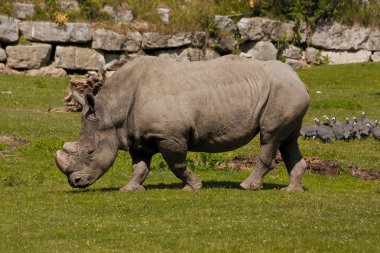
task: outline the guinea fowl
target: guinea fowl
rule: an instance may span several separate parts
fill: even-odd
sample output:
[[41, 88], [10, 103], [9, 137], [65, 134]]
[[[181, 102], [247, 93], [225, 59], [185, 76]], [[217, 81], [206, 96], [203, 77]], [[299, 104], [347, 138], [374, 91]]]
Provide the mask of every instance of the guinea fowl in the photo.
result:
[[332, 129], [335, 139], [340, 140], [349, 140], [350, 138], [350, 129], [349, 125], [346, 124], [348, 123], [344, 123], [337, 121], [335, 117], [332, 117], [332, 120], [330, 124], [332, 128]]
[[375, 127], [371, 129], [371, 132], [374, 139], [379, 140], [380, 140], [380, 126], [375, 126]]
[[364, 112], [361, 113], [362, 119], [361, 121], [366, 125], [367, 124], [371, 124], [369, 125], [373, 128], [377, 126], [378, 125], [378, 121], [376, 120], [367, 119], [366, 117], [366, 113]]
[[[302, 127], [300, 131], [300, 135], [305, 139], [310, 138], [315, 138], [317, 134], [317, 129], [318, 125], [316, 124], [317, 125], [310, 125]], [[316, 118], [314, 118], [314, 121], [317, 123], [317, 121], [320, 121]]]
[[332, 128], [326, 125], [320, 125], [320, 122], [317, 118], [317, 133], [316, 137], [320, 139], [324, 142], [331, 142], [334, 138], [334, 134]]

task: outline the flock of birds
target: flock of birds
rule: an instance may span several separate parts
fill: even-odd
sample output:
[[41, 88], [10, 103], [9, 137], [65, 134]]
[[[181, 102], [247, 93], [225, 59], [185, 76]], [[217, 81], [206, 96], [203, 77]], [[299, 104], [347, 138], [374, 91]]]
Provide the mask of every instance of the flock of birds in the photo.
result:
[[351, 139], [363, 139], [368, 137], [372, 135], [375, 140], [380, 140], [380, 127], [378, 124], [378, 120], [367, 119], [365, 112], [361, 112], [361, 120], [359, 120], [355, 117], [350, 118], [346, 118], [344, 122], [340, 122], [334, 117], [330, 118], [325, 115], [322, 117], [325, 119], [325, 123], [321, 124], [319, 118], [313, 118], [316, 124], [302, 127], [299, 134], [305, 138], [317, 138], [325, 142], [330, 142], [334, 140], [343, 140], [348, 141]]

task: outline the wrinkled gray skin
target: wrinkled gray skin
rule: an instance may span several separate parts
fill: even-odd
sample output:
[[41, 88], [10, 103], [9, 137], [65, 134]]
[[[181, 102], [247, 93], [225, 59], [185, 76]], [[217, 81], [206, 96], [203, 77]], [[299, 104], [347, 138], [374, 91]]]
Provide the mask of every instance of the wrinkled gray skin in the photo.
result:
[[300, 152], [297, 140], [301, 127], [301, 123], [309, 104], [309, 96], [307, 90], [294, 71], [287, 65], [277, 61], [261, 62], [234, 56], [226, 56], [211, 61], [187, 63], [180, 63], [172, 60], [149, 57], [142, 57], [122, 67], [109, 79], [95, 98], [90, 95], [86, 96], [82, 117], [82, 127], [79, 141], [66, 143], [55, 155], [56, 164], [63, 173], [67, 175], [69, 183], [72, 187], [87, 187], [103, 175], [112, 165], [118, 150], [129, 150], [133, 164], [133, 175], [129, 183], [120, 190], [125, 191], [144, 190], [143, 183], [148, 173], [152, 156], [160, 152], [171, 170], [183, 183], [185, 190], [196, 190], [202, 187], [201, 181], [186, 166], [186, 155], [188, 151], [201, 152], [220, 152], [233, 150], [246, 144], [260, 132], [260, 151], [257, 164], [251, 175], [240, 184], [243, 189], [257, 190], [263, 187], [263, 176], [273, 168], [276, 154], [279, 149], [289, 173], [290, 181], [285, 190], [302, 190], [301, 179], [307, 166]]

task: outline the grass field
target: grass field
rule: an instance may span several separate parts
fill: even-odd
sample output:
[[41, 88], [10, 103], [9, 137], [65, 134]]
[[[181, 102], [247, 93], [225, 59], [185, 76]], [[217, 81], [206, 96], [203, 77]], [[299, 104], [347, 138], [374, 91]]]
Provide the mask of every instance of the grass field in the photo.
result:
[[[222, 252], [380, 252], [380, 181], [367, 181], [346, 175], [332, 177], [306, 174], [303, 181], [306, 191], [302, 193], [291, 193], [280, 191], [281, 187], [286, 186], [288, 178], [283, 164], [267, 175], [263, 191], [256, 192], [239, 190], [238, 185], [251, 172], [217, 168], [215, 164], [222, 163], [238, 155], [256, 155], [258, 150], [258, 139], [238, 150], [220, 154], [189, 154], [189, 162], [195, 173], [203, 179], [204, 188], [197, 192], [188, 192], [181, 190], [180, 183], [168, 169], [160, 155], [155, 156], [152, 165], [152, 170], [145, 184], [147, 191], [134, 193], [119, 192], [118, 188], [124, 186], [131, 175], [131, 162], [128, 154], [121, 151], [112, 169], [92, 186], [84, 190], [73, 189], [66, 183], [66, 178], [55, 166], [53, 155], [65, 141], [75, 140], [79, 134], [80, 115], [76, 113], [48, 113], [49, 108], [62, 106], [63, 93], [67, 86], [67, 79], [12, 76], [0, 76], [0, 135], [11, 135], [26, 139], [29, 144], [13, 148], [0, 143], [0, 252]], [[311, 107], [304, 120], [305, 124], [312, 124], [313, 117], [326, 114], [342, 120], [347, 116], [359, 116], [364, 110], [370, 118], [380, 118], [380, 64], [362, 64], [318, 67], [298, 71], [301, 77], [309, 88], [312, 99]], [[343, 164], [353, 164], [363, 168], [380, 170], [380, 142], [369, 139], [364, 141], [338, 142], [323, 144], [316, 140], [299, 140], [304, 155], [338, 160]]]

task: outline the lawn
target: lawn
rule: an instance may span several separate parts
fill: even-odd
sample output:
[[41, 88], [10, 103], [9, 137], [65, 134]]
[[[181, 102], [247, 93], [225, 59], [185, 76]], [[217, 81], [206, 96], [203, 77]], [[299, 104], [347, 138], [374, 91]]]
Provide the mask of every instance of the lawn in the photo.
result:
[[[152, 170], [145, 184], [147, 191], [132, 193], [119, 192], [118, 188], [126, 184], [131, 175], [131, 160], [127, 153], [121, 151], [112, 169], [89, 189], [79, 190], [70, 188], [64, 175], [56, 168], [53, 157], [56, 150], [60, 149], [65, 141], [76, 140], [80, 130], [80, 113], [48, 113], [49, 108], [62, 106], [63, 93], [67, 87], [67, 79], [12, 76], [0, 76], [0, 135], [11, 135], [26, 139], [28, 144], [14, 148], [0, 143], [0, 252], [142, 252], [380, 252], [380, 181], [368, 181], [345, 174], [335, 177], [306, 174], [303, 181], [306, 191], [290, 193], [278, 190], [287, 184], [288, 177], [283, 164], [267, 175], [263, 191], [256, 192], [239, 190], [238, 185], [250, 172], [216, 166], [238, 155], [256, 155], [258, 150], [258, 138], [237, 151], [212, 155], [208, 154], [191, 153], [188, 157], [189, 163], [194, 172], [203, 179], [204, 188], [197, 192], [188, 192], [181, 190], [180, 183], [169, 170], [160, 155], [156, 155], [152, 163]], [[342, 120], [347, 116], [359, 116], [364, 110], [368, 117], [380, 119], [380, 63], [316, 67], [297, 72], [309, 88], [312, 99], [311, 106], [304, 120], [304, 124], [311, 124], [314, 117], [320, 117], [325, 114]], [[352, 164], [365, 169], [380, 170], [380, 142], [370, 139], [361, 141], [322, 143], [317, 140], [299, 140], [303, 155], [337, 160], [342, 164]]]

